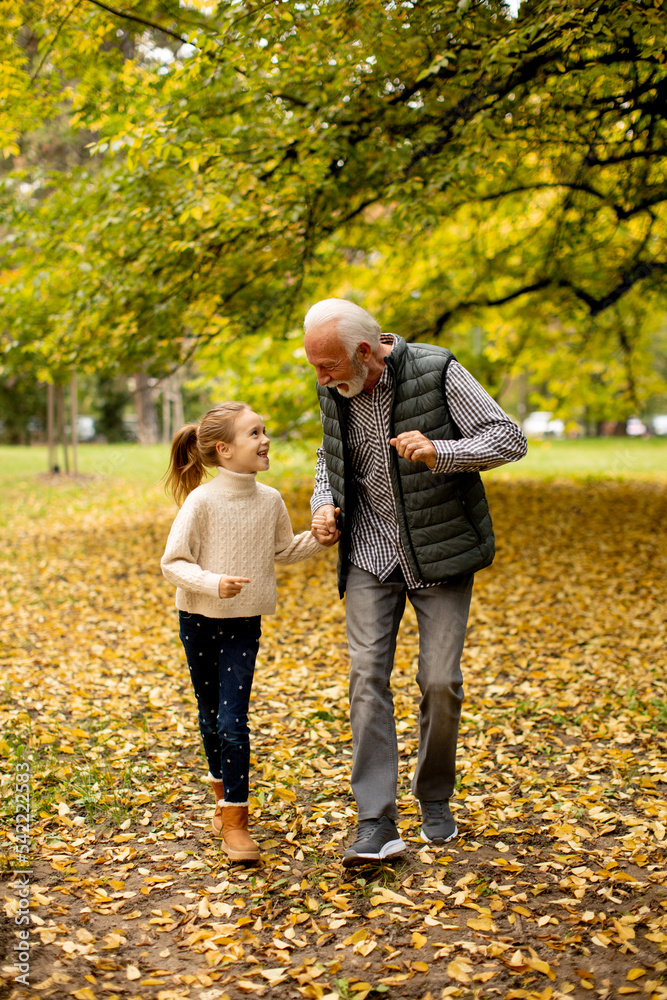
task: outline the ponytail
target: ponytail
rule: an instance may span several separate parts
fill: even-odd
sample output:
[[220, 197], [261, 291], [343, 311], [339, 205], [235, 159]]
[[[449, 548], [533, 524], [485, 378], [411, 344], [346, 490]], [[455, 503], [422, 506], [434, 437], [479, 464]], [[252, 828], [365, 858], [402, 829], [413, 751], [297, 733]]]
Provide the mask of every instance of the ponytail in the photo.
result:
[[180, 506], [191, 491], [201, 484], [206, 474], [206, 468], [219, 465], [219, 461], [216, 446], [218, 442], [232, 443], [235, 436], [235, 422], [240, 412], [250, 408], [243, 402], [225, 402], [217, 405], [207, 412], [199, 424], [187, 424], [175, 433], [172, 443], [169, 466], [163, 478], [166, 492], [172, 495]]
[[188, 424], [181, 428], [173, 437], [171, 449], [169, 466], [163, 478], [165, 485], [165, 491], [173, 497], [180, 506], [191, 491], [200, 485], [205, 475], [205, 467], [202, 461], [197, 442], [198, 424]]

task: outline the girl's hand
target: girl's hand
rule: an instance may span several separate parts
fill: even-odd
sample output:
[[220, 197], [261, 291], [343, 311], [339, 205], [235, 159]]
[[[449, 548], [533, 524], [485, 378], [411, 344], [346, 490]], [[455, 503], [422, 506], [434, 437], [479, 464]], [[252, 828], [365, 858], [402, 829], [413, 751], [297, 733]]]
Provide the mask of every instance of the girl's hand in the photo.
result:
[[221, 599], [233, 597], [240, 593], [244, 584], [251, 582], [250, 579], [223, 575], [220, 579], [219, 584], [219, 595]]

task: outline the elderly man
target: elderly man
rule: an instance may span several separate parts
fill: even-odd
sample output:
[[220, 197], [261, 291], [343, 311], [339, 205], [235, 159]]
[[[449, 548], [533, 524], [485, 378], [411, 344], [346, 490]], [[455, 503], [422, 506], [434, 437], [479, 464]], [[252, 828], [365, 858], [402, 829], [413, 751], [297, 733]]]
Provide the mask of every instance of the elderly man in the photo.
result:
[[371, 314], [347, 300], [327, 299], [315, 304], [305, 316], [305, 351], [317, 375], [323, 434], [312, 501], [313, 533], [323, 545], [340, 541], [338, 564], [339, 593], [345, 595], [350, 667], [349, 695], [353, 746], [352, 787], [358, 810], [357, 837], [342, 857], [345, 868], [382, 860], [406, 849], [397, 828], [398, 751], [390, 682], [398, 630], [407, 596], [415, 609], [419, 632], [418, 684], [420, 689], [419, 754], [411, 789], [421, 805], [421, 839], [443, 845], [458, 833], [449, 805], [455, 782], [455, 758], [463, 690], [460, 663], [475, 572], [493, 562], [494, 534], [479, 471], [520, 459], [527, 451], [523, 433], [448, 350], [383, 333]]

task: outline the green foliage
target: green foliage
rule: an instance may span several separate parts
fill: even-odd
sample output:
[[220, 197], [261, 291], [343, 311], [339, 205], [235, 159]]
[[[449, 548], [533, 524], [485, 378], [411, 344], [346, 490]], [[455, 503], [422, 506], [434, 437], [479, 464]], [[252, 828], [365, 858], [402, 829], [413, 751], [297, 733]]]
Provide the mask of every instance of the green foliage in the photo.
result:
[[251, 334], [224, 342], [212, 342], [203, 348], [199, 357], [200, 377], [190, 383], [191, 390], [206, 390], [214, 403], [228, 399], [241, 399], [266, 418], [268, 434], [285, 438], [316, 437], [320, 430], [319, 415], [313, 370], [306, 361], [301, 332], [296, 330], [287, 335], [272, 337], [267, 333]]
[[107, 442], [112, 443], [122, 442], [128, 439], [128, 432], [123, 417], [130, 400], [130, 394], [125, 385], [119, 380], [115, 380], [100, 378], [97, 382], [92, 411], [95, 421], [96, 433], [105, 438]]
[[268, 355], [282, 388], [274, 391], [282, 425], [295, 428], [308, 382], [288, 358], [290, 338], [307, 304], [328, 294], [349, 295], [377, 314], [384, 326], [414, 339], [445, 340], [464, 356], [474, 327], [485, 332], [474, 366], [497, 395], [525, 371], [541, 401], [598, 415], [632, 413], [666, 383], [653, 371], [653, 346], [664, 312], [666, 166], [664, 4], [647, 0], [574, 5], [556, 0], [530, 0], [514, 19], [500, 0], [479, 4], [331, 0], [326, 4], [221, 0], [214, 4], [147, 1], [114, 13], [88, 0], [65, 9], [55, 0], [33, 7], [11, 0], [3, 6], [3, 60], [10, 68], [0, 94], [4, 118], [0, 143], [9, 157], [2, 188], [6, 266], [0, 277], [3, 324], [1, 361], [6, 371], [34, 370], [42, 378], [58, 378], [72, 366], [111, 377], [143, 366], [157, 378], [194, 354], [208, 366], [234, 352], [234, 371], [225, 370], [220, 389], [249, 395]]
[[33, 374], [21, 379], [14, 376], [0, 380], [0, 442], [4, 444], [30, 444], [31, 440], [44, 432], [44, 421], [39, 419], [46, 413], [46, 390], [38, 384]]

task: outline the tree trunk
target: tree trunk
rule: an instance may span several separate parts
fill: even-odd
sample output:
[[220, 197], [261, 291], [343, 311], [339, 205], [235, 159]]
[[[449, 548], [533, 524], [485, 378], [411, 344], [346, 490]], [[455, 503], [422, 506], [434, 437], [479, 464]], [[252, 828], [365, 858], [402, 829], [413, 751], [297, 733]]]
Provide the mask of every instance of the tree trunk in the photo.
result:
[[168, 444], [171, 438], [171, 424], [170, 420], [171, 410], [171, 399], [169, 389], [169, 379], [162, 382], [162, 440], [163, 444]]
[[179, 374], [175, 374], [172, 378], [173, 384], [172, 409], [172, 435], [184, 425], [184, 416], [183, 399], [181, 389], [181, 380]]
[[48, 382], [47, 387], [47, 433], [48, 455], [48, 470], [49, 474], [53, 473], [55, 464], [54, 416], [54, 385]]
[[157, 413], [148, 376], [143, 372], [137, 372], [134, 377], [135, 384], [134, 397], [137, 420], [137, 431], [138, 439], [141, 444], [155, 444], [159, 441]]
[[70, 390], [71, 431], [72, 459], [73, 471], [74, 475], [78, 475], [78, 410], [77, 383], [76, 372], [72, 371]]
[[162, 439], [164, 444], [169, 444], [174, 434], [184, 424], [183, 405], [179, 374], [175, 373], [162, 382], [163, 406], [163, 430]]
[[[56, 438], [61, 444], [63, 449], [64, 465], [64, 472], [69, 475], [69, 460], [65, 422], [64, 386], [58, 384], [55, 388], [56, 411], [57, 433]], [[54, 470], [58, 468], [55, 464]]]

